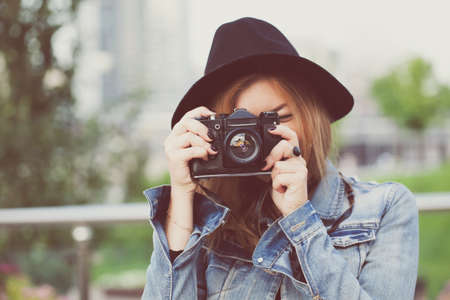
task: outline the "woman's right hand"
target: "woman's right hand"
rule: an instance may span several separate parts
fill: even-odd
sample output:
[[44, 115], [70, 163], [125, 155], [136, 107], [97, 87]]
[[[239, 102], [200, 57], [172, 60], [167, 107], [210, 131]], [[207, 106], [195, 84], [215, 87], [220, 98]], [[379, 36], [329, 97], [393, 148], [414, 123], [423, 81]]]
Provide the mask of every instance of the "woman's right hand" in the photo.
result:
[[194, 158], [208, 159], [208, 154], [215, 155], [217, 151], [212, 150], [210, 142], [213, 140], [208, 136], [208, 127], [194, 118], [207, 117], [215, 113], [204, 106], [200, 106], [185, 113], [178, 123], [175, 124], [171, 132], [164, 141], [165, 154], [168, 161], [168, 165], [172, 189], [186, 193], [194, 193], [196, 185], [192, 180], [189, 167], [189, 161]]

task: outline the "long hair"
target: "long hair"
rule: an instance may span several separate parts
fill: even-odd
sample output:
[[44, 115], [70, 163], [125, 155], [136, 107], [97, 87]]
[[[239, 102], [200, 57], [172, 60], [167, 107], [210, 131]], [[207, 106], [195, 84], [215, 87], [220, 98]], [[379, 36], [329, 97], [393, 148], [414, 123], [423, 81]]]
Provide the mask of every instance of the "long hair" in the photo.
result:
[[[318, 100], [313, 89], [306, 84], [292, 81], [291, 77], [280, 74], [273, 74], [253, 73], [236, 80], [220, 93], [216, 97], [209, 108], [217, 113], [230, 114], [233, 110], [240, 93], [257, 81], [263, 80], [269, 83], [279, 95], [285, 98], [293, 114], [300, 132], [299, 143], [302, 150], [302, 155], [306, 162], [308, 171], [307, 185], [308, 193], [308, 199], [310, 199], [326, 171], [326, 161], [331, 145], [331, 132], [330, 119]], [[206, 240], [208, 248], [214, 248], [224, 239], [231, 240], [247, 250], [251, 253], [254, 249], [263, 232], [260, 225], [264, 218], [276, 219], [282, 215], [271, 199], [270, 192], [266, 194], [261, 209], [257, 209], [257, 199], [259, 195], [257, 191], [267, 190], [269, 184], [252, 175], [248, 177], [228, 177], [200, 179], [199, 183], [218, 195], [222, 204], [230, 208], [229, 220], [222, 226], [208, 236]], [[196, 192], [204, 194], [201, 188], [197, 186]]]

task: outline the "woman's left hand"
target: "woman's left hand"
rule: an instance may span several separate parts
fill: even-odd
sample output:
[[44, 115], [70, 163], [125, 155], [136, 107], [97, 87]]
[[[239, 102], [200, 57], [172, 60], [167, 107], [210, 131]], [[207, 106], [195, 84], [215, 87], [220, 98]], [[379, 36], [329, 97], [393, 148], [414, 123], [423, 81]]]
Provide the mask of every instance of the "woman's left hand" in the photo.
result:
[[271, 151], [266, 160], [266, 165], [261, 170], [265, 171], [273, 167], [271, 174], [272, 182], [272, 187], [271, 196], [275, 204], [284, 216], [289, 214], [304, 204], [308, 200], [307, 185], [307, 172], [306, 163], [302, 156], [294, 156], [293, 151], [294, 145], [299, 147], [297, 134], [289, 127], [282, 125], [277, 125], [274, 130], [269, 131], [269, 133], [279, 135], [283, 138]]

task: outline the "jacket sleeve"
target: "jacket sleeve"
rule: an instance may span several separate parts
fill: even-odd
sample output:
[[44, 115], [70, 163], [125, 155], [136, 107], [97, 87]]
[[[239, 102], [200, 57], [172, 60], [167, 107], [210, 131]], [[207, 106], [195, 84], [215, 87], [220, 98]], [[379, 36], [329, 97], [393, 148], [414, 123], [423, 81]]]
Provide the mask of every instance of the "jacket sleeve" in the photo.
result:
[[[141, 299], [150, 300], [195, 299], [206, 299], [206, 284], [204, 276], [205, 263], [202, 248], [204, 237], [216, 229], [222, 222], [229, 209], [218, 205], [201, 194], [196, 193], [194, 197], [194, 229], [183, 251], [171, 262], [169, 252], [167, 237], [164, 231], [164, 225], [166, 212], [170, 201], [170, 185], [163, 185], [157, 187], [145, 190], [144, 194], [149, 202], [150, 206], [150, 223], [153, 228], [153, 250], [146, 275], [146, 282]], [[197, 217], [195, 211], [204, 211], [208, 212], [204, 218]]]
[[403, 184], [393, 183], [391, 192], [387, 193], [387, 204], [382, 217], [375, 241], [373, 243], [362, 267], [358, 278], [354, 276], [344, 258], [338, 254], [319, 216], [309, 201], [287, 216], [278, 221], [285, 235], [294, 247], [308, 285], [314, 299], [407, 299], [413, 299], [418, 265], [418, 213], [416, 203], [413, 195]]

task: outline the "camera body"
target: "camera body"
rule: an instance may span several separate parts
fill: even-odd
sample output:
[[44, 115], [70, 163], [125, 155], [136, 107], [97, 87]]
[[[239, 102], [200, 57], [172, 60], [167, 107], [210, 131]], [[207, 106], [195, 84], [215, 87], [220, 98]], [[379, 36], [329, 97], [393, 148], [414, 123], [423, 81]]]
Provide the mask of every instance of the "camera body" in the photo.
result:
[[252, 114], [242, 107], [234, 110], [232, 114], [219, 114], [197, 119], [205, 125], [213, 135], [213, 144], [219, 153], [213, 156], [209, 155], [207, 162], [199, 158], [192, 159], [189, 163], [192, 178], [226, 177], [231, 176], [249, 176], [265, 174], [271, 174], [271, 170], [261, 171], [261, 169], [265, 164], [264, 160], [273, 148], [283, 137], [271, 134], [268, 129], [279, 123], [279, 117], [277, 112], [261, 112], [259, 117]]

